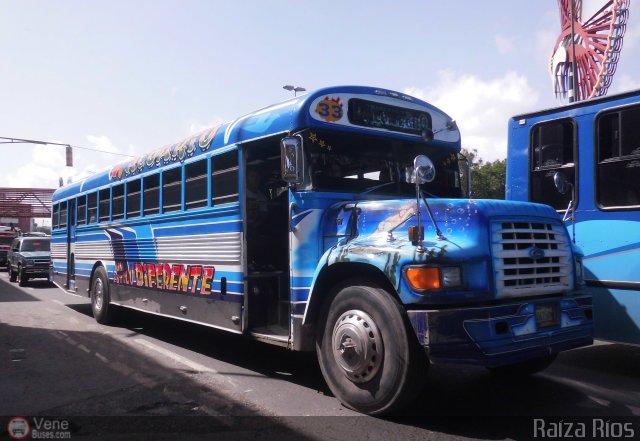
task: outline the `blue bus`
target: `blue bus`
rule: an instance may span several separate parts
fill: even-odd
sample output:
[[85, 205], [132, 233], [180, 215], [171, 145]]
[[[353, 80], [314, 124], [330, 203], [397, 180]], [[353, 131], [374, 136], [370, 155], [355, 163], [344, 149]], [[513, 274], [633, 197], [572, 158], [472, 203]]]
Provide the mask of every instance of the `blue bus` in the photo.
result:
[[510, 119], [509, 130], [506, 190], [507, 199], [538, 202], [550, 205], [563, 215], [574, 241], [584, 252], [584, 278], [593, 296], [595, 315], [595, 336], [600, 339], [640, 345], [640, 90], [626, 93], [584, 101], [560, 107], [516, 116]]
[[527, 374], [546, 368], [560, 351], [592, 344], [591, 297], [583, 291], [581, 256], [575, 251], [565, 227], [551, 207], [529, 203], [465, 199], [459, 156], [461, 140], [456, 121], [436, 107], [406, 94], [373, 87], [341, 86], [318, 90], [249, 114], [57, 190], [53, 197], [52, 257], [55, 283], [68, 292], [89, 297], [96, 321], [107, 324], [122, 307], [206, 325], [298, 351], [316, 351], [323, 374], [332, 392], [345, 406], [369, 414], [389, 413], [401, 408], [420, 392], [429, 363], [453, 362], [483, 365], [499, 374]]

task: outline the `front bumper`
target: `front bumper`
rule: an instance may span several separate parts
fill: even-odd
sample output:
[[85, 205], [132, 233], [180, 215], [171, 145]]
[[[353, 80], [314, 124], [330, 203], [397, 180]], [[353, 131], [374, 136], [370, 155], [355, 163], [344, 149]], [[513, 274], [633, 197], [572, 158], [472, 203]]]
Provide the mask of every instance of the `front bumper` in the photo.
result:
[[52, 270], [50, 266], [45, 267], [43, 266], [32, 266], [30, 267], [26, 266], [22, 268], [24, 272], [29, 278], [49, 278]]
[[[593, 344], [592, 297], [587, 296], [559, 297], [523, 300], [497, 305], [456, 309], [408, 311], [409, 318], [418, 338], [433, 362], [449, 362], [466, 363], [494, 367], [511, 364], [560, 352], [566, 350]], [[542, 321], [542, 314], [536, 314], [537, 310], [554, 312], [553, 320]]]

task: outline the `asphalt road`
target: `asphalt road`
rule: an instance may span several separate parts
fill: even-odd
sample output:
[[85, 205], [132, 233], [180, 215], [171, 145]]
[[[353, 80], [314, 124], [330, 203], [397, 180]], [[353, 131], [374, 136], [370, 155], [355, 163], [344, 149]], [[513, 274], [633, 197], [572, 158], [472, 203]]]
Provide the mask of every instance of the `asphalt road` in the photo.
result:
[[26, 417], [34, 427], [36, 415], [70, 424], [71, 439], [130, 439], [186, 439], [261, 439], [440, 440], [463, 439], [553, 439], [554, 432], [535, 432], [535, 424], [563, 421], [585, 422], [589, 427], [602, 420], [609, 432], [588, 433], [613, 435], [616, 427], [630, 428], [640, 438], [640, 348], [599, 342], [592, 347], [566, 352], [547, 371], [518, 382], [497, 379], [484, 369], [460, 366], [432, 366], [423, 395], [402, 415], [386, 419], [363, 416], [342, 407], [326, 387], [314, 354], [295, 353], [202, 326], [124, 310], [120, 322], [110, 327], [95, 323], [87, 299], [71, 296], [43, 281], [33, 281], [25, 289], [9, 282], [7, 272], [0, 272], [0, 417], [0, 439], [8, 439], [7, 422], [13, 416]]

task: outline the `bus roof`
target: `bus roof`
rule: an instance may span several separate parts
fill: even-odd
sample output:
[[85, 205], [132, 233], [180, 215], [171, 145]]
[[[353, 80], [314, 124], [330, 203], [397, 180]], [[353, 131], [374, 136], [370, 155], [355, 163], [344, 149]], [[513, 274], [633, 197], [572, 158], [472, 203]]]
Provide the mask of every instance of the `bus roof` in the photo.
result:
[[624, 100], [629, 100], [635, 103], [634, 99], [640, 95], [640, 89], [622, 93], [599, 97], [567, 104], [560, 106], [534, 111], [513, 116], [512, 120], [518, 120], [563, 112], [567, 112], [582, 108], [594, 106], [595, 107], [605, 107], [613, 101], [619, 101], [622, 105]]
[[69, 184], [56, 190], [51, 200], [56, 201], [136, 175], [164, 166], [177, 165], [191, 158], [218, 150], [224, 150], [232, 146], [280, 134], [284, 135], [310, 127], [334, 129], [338, 126], [343, 130], [363, 133], [364, 131], [374, 134], [391, 133], [395, 136], [409, 140], [416, 140], [417, 136], [373, 127], [361, 127], [346, 123], [339, 122], [329, 114], [324, 117], [310, 111], [321, 103], [331, 106], [338, 106], [341, 117], [343, 113], [343, 104], [352, 98], [369, 98], [385, 104], [406, 107], [428, 113], [431, 120], [431, 126], [436, 134], [435, 139], [452, 147], [460, 148], [460, 139], [459, 132], [452, 119], [439, 109], [421, 100], [403, 93], [381, 88], [361, 86], [337, 86], [320, 89], [261, 109], [240, 117], [231, 122], [218, 125], [178, 142], [166, 146], [134, 159], [129, 159], [77, 182]]

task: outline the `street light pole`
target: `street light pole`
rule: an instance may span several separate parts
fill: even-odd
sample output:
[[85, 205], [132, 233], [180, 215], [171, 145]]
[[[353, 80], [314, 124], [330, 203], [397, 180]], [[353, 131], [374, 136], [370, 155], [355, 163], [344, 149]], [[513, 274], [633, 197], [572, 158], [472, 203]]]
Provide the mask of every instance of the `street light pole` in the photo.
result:
[[286, 85], [282, 87], [284, 88], [283, 89], [294, 92], [294, 96], [297, 96], [297, 92], [301, 92], [306, 91], [306, 88], [300, 86]]

